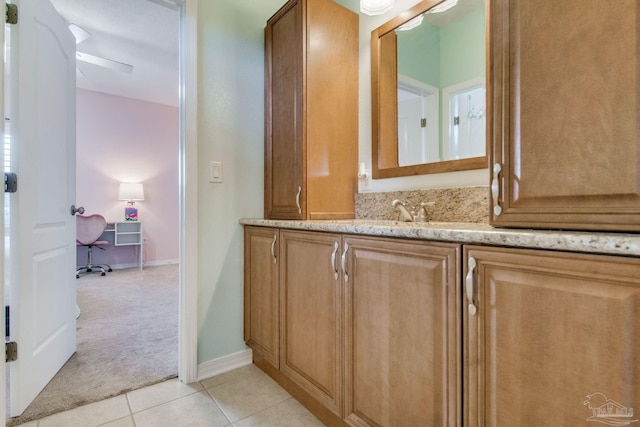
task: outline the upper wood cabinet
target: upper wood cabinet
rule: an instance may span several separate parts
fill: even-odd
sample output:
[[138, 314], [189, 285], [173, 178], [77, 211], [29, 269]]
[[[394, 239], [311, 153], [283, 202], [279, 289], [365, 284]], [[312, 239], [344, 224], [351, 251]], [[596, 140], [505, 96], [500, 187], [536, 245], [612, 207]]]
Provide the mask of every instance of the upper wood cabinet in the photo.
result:
[[266, 23], [265, 36], [265, 219], [326, 219], [354, 217], [354, 195], [357, 191], [358, 109], [358, 42], [358, 15], [330, 0], [290, 0]]
[[[639, 418], [633, 411], [640, 407], [640, 280], [640, 260], [636, 259], [516, 249], [465, 247], [466, 290], [468, 294], [464, 301], [464, 366], [463, 400], [465, 407], [463, 425], [470, 427], [557, 427], [599, 425], [630, 425]], [[470, 313], [468, 307], [471, 302], [474, 307]]]
[[593, 0], [490, 0], [490, 76], [488, 133], [493, 142], [490, 165], [492, 178], [491, 224], [495, 226], [627, 231], [640, 231], [640, 97], [639, 53], [637, 47], [640, 43], [640, 4], [635, 0], [618, 0], [613, 3]]

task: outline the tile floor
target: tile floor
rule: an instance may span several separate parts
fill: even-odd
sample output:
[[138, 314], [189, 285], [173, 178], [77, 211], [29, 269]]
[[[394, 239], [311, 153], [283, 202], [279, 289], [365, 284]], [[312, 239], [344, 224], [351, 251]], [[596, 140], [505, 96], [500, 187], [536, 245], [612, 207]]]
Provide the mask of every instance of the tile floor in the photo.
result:
[[293, 398], [273, 380], [252, 364], [202, 381], [187, 385], [180, 383], [177, 379], [164, 382], [99, 402], [87, 405], [21, 425], [20, 427], [223, 427], [320, 427], [324, 425]]

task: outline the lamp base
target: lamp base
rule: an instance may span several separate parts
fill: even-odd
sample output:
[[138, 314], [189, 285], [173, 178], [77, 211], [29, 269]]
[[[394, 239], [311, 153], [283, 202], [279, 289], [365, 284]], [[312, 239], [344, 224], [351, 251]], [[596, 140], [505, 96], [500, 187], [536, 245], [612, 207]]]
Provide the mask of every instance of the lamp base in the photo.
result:
[[137, 207], [133, 206], [126, 206], [125, 209], [125, 221], [138, 221], [138, 211]]

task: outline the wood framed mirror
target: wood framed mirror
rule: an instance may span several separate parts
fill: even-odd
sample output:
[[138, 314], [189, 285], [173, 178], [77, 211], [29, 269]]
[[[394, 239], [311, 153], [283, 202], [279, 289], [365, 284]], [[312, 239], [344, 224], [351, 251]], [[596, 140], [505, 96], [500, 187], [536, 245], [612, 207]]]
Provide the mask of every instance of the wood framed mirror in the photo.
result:
[[372, 170], [374, 179], [488, 168], [488, 148], [486, 125], [488, 121], [486, 111], [488, 45], [487, 40], [487, 0], [424, 0], [371, 32], [372, 84]]

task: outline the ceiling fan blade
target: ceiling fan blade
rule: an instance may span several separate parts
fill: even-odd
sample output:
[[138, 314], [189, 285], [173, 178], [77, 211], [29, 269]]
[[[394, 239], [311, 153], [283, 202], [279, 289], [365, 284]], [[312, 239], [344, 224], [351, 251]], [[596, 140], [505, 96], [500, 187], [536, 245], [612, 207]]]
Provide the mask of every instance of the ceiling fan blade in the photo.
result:
[[76, 58], [81, 61], [87, 62], [92, 64], [120, 71], [129, 74], [133, 73], [133, 66], [131, 65], [115, 61], [100, 57], [87, 54], [86, 53], [76, 52]]
[[82, 42], [91, 37], [92, 34], [77, 25], [72, 23], [68, 27], [74, 36], [76, 41], [76, 45]]

